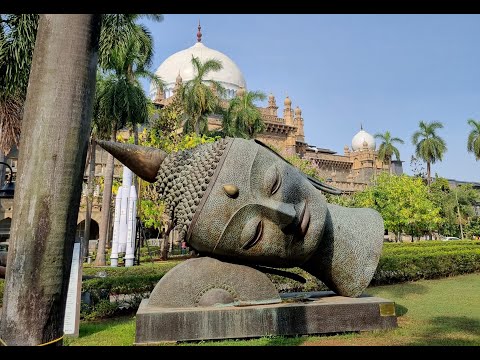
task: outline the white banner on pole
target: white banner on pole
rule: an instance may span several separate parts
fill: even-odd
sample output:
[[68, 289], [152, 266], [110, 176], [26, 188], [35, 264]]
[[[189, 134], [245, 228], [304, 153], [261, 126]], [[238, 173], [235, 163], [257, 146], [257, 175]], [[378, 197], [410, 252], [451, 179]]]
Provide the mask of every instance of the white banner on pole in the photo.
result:
[[64, 324], [64, 334], [78, 337], [79, 333], [79, 329], [81, 292], [81, 275], [80, 252], [81, 243], [77, 241], [74, 245], [71, 267], [65, 311]]

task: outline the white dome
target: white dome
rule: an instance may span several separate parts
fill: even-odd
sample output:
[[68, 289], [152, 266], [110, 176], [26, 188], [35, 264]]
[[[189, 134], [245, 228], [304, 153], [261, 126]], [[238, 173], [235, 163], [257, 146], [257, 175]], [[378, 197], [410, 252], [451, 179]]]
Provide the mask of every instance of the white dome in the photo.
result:
[[368, 149], [373, 150], [377, 149], [376, 148], [376, 143], [374, 137], [370, 134], [362, 129], [352, 138], [352, 150], [355, 151], [359, 151], [363, 149], [363, 145], [365, 141], [367, 144]]
[[[198, 42], [191, 47], [176, 53], [167, 58], [158, 68], [155, 73], [165, 82], [165, 98], [171, 97], [175, 84], [176, 78], [180, 73], [183, 83], [193, 79], [194, 75], [194, 68], [191, 62], [192, 56], [197, 57], [203, 63], [209, 59], [215, 59], [220, 61], [223, 67], [220, 71], [211, 71], [205, 78], [205, 80], [217, 80], [227, 91], [227, 98], [234, 97], [237, 90], [241, 87], [246, 88], [246, 82], [238, 66], [226, 55], [218, 51], [208, 48], [202, 42]], [[155, 87], [151, 82], [150, 89], [150, 96], [153, 100], [155, 96]]]

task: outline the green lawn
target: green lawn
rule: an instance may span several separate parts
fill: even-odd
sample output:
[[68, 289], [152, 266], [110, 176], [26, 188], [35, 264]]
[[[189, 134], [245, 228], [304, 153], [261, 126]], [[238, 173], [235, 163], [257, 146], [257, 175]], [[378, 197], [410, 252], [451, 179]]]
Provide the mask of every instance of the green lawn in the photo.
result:
[[[366, 293], [395, 301], [399, 327], [393, 330], [342, 334], [337, 335], [286, 337], [267, 337], [250, 340], [226, 341], [211, 341], [192, 343], [183, 343], [179, 345], [219, 345], [223, 346], [242, 345], [258, 346], [279, 345], [433, 345], [480, 345], [480, 273], [471, 274], [436, 280], [426, 280], [409, 283], [368, 288]], [[76, 339], [66, 339], [65, 344], [77, 346], [91, 345], [102, 346], [111, 345], [128, 346], [133, 344], [135, 331], [135, 317], [125, 317], [99, 322], [81, 323], [80, 330], [80, 337]]]

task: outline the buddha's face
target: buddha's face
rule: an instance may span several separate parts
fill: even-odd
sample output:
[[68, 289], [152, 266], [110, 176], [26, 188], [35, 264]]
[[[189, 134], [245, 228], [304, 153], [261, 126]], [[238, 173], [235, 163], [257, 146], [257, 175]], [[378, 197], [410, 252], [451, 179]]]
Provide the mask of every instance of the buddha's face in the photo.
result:
[[225, 258], [247, 263], [278, 267], [289, 267], [302, 265], [315, 251], [322, 236], [327, 210], [326, 202], [322, 194], [312, 186], [303, 174], [271, 150], [252, 141], [235, 139], [216, 178], [203, 206], [199, 210], [198, 219], [193, 226], [189, 241], [194, 248], [207, 255]]

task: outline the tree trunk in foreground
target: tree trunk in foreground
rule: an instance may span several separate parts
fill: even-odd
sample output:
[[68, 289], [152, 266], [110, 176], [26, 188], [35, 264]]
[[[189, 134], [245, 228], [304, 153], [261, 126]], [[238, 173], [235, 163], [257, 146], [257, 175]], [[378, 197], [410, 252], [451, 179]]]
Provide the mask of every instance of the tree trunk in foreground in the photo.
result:
[[[99, 238], [96, 258], [95, 263], [96, 266], [106, 266], [106, 261], [105, 252], [107, 240], [109, 234], [110, 214], [114, 169], [114, 157], [108, 152], [107, 158], [104, 179], [104, 187], [102, 197], [102, 202], [101, 219], [99, 233]], [[116, 141], [116, 130], [113, 130], [111, 137], [111, 141]]]
[[100, 15], [82, 14], [69, 15], [47, 14], [40, 17], [25, 106], [20, 144], [19, 165], [14, 204], [14, 210], [2, 313], [0, 337], [8, 345], [38, 345], [53, 341], [53, 345], [61, 345], [62, 341], [55, 341], [63, 335], [64, 314], [76, 226], [91, 118], [95, 81], [99, 32], [101, 19]]

